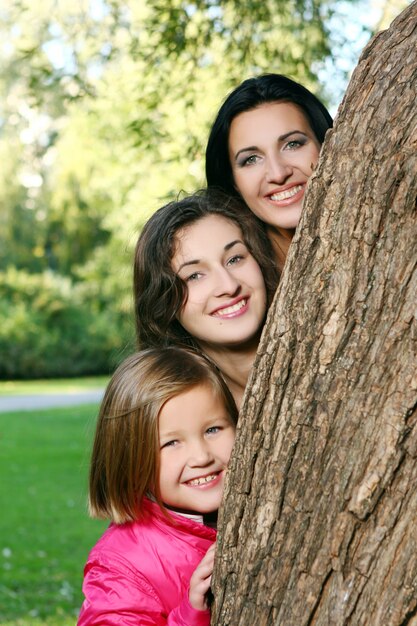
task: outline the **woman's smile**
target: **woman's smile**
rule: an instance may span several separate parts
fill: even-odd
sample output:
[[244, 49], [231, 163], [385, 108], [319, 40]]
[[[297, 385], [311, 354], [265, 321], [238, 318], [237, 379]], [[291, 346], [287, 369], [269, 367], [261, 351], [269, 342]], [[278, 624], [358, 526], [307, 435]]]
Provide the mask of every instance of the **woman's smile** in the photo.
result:
[[209, 348], [211, 352], [230, 346], [256, 344], [266, 313], [266, 288], [260, 268], [245, 244], [240, 229], [237, 225], [221, 215], [209, 215], [181, 229], [176, 236], [176, 250], [172, 260], [172, 268], [187, 285], [187, 297], [178, 317], [180, 323], [198, 342], [205, 350]]
[[278, 229], [290, 230], [296, 227], [300, 219], [306, 185], [318, 160], [320, 145], [302, 111], [292, 102], [272, 102], [244, 112], [236, 116], [231, 123], [229, 138], [229, 153], [235, 186], [249, 207], [261, 220]]
[[245, 313], [247, 311], [248, 307], [249, 298], [246, 298], [238, 298], [235, 302], [225, 306], [220, 307], [211, 313], [216, 316], [223, 318], [233, 318]]
[[304, 195], [306, 184], [305, 183], [301, 184], [293, 184], [289, 185], [284, 189], [271, 192], [264, 197], [268, 198], [275, 203], [283, 206], [287, 206], [293, 202], [298, 200]]

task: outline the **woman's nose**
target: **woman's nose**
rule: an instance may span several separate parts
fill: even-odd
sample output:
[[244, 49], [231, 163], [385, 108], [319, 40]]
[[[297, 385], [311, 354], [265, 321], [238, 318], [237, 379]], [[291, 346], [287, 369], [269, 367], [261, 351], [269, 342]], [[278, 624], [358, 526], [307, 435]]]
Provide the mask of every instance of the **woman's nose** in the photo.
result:
[[229, 295], [234, 295], [238, 293], [240, 289], [240, 283], [232, 273], [226, 268], [222, 267], [217, 271], [215, 279], [215, 286], [214, 290], [216, 296]]
[[268, 159], [266, 163], [265, 177], [268, 182], [283, 184], [292, 173], [292, 169], [291, 165], [286, 162], [281, 156], [275, 155]]

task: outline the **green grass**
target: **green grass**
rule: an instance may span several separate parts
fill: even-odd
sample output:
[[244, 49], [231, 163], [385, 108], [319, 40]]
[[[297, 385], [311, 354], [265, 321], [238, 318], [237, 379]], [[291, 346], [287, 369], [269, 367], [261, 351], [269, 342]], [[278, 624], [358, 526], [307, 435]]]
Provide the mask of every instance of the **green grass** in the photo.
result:
[[108, 377], [102, 376], [98, 377], [91, 377], [68, 379], [49, 379], [25, 381], [0, 381], [0, 396], [32, 394], [42, 394], [66, 392], [68, 393], [81, 392], [99, 388], [104, 388], [108, 381]]
[[74, 626], [82, 599], [81, 587], [84, 566], [88, 552], [108, 523], [89, 519], [86, 510], [86, 490], [89, 458], [97, 408], [94, 404], [75, 407], [28, 412], [0, 413], [0, 625], [7, 626]]

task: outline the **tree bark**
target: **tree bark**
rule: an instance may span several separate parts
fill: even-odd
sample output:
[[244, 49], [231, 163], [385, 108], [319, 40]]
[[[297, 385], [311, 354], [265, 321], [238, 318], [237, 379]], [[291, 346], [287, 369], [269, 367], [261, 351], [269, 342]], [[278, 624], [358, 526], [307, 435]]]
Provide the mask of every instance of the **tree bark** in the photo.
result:
[[238, 626], [417, 625], [417, 462], [416, 291], [417, 231], [416, 212], [417, 166], [417, 3], [413, 3], [395, 20], [390, 29], [375, 36], [363, 52], [337, 116], [334, 130], [328, 133], [317, 169], [309, 184], [302, 220], [291, 249], [278, 292], [270, 311], [244, 401], [222, 509], [213, 587], [214, 597], [212, 624]]

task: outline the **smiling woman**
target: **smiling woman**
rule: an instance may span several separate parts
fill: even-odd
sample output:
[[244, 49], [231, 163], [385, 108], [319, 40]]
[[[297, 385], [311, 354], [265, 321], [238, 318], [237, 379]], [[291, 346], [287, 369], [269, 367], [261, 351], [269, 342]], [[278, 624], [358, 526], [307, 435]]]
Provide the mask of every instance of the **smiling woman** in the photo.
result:
[[229, 138], [229, 150], [232, 172], [236, 186], [250, 208], [263, 221], [282, 230], [291, 231], [297, 227], [300, 218], [305, 189], [319, 155], [320, 145], [305, 117], [293, 103], [280, 102], [262, 105], [251, 111], [240, 114], [232, 121]]
[[266, 314], [266, 288], [260, 268], [244, 241], [241, 230], [237, 224], [220, 215], [209, 215], [179, 230], [176, 235], [176, 250], [172, 259], [172, 266], [177, 275], [187, 284], [187, 299], [178, 315], [179, 322], [198, 342], [200, 347], [208, 354], [215, 354], [219, 343], [225, 347], [239, 346], [240, 351], [245, 346], [257, 346], [261, 324]]
[[268, 225], [268, 232], [274, 247], [278, 265], [282, 270], [291, 241], [300, 218], [306, 185], [316, 165], [326, 131], [332, 126], [332, 118], [322, 103], [305, 87], [285, 76], [277, 74], [267, 74], [248, 79], [231, 92], [220, 108], [211, 130], [206, 151], [206, 174], [208, 186], [220, 189], [233, 196], [241, 197], [255, 214]]
[[255, 355], [267, 312], [278, 282], [279, 272], [271, 261], [273, 250], [267, 235], [265, 225], [238, 199], [227, 197], [223, 193], [205, 190], [177, 202], [172, 202], [158, 210], [145, 225], [137, 243], [134, 264], [134, 290], [136, 325], [140, 348], [173, 345], [189, 345], [205, 353], [221, 370], [239, 407]]

